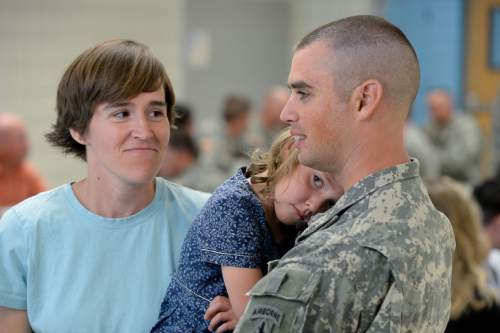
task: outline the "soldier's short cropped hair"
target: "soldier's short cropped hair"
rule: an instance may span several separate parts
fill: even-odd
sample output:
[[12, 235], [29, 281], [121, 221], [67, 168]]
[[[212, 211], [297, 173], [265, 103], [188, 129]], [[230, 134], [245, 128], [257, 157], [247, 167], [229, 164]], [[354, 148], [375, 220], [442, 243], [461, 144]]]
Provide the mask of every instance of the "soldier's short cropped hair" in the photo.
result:
[[85, 160], [86, 147], [75, 141], [70, 134], [70, 128], [83, 135], [86, 131], [97, 105], [104, 102], [111, 103], [135, 97], [144, 92], [152, 92], [163, 86], [167, 110], [167, 116], [170, 121], [174, 118], [174, 112], [175, 97], [171, 82], [161, 62], [157, 59], [146, 45], [130, 40], [116, 39], [103, 42], [85, 51], [74, 60], [64, 73], [58, 87], [56, 104], [57, 118], [52, 131], [45, 136], [52, 145], [62, 148], [65, 153], [74, 155]]
[[384, 94], [408, 112], [417, 94], [419, 83], [419, 66], [415, 50], [403, 32], [397, 27], [382, 18], [368, 15], [361, 15], [346, 18], [321, 26], [310, 33], [300, 40], [296, 47], [296, 51], [304, 48], [315, 42], [324, 42], [331, 48], [332, 52], [331, 62], [334, 73], [333, 83], [337, 94], [340, 98], [347, 99], [355, 87], [369, 79], [376, 79], [384, 86]]

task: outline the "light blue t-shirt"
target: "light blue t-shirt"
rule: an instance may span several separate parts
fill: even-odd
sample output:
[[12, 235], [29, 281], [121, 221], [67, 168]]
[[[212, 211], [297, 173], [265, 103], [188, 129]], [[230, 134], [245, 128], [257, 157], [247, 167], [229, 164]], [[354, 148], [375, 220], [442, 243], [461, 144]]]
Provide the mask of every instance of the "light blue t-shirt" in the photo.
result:
[[0, 306], [27, 310], [30, 325], [36, 333], [71, 332], [106, 333], [110, 332], [131, 333], [148, 332], [156, 321], [164, 293], [177, 262], [184, 237], [193, 219], [208, 198], [208, 194], [192, 190], [157, 178], [155, 198], [146, 208], [131, 216], [124, 218], [107, 218], [96, 215], [81, 205], [68, 184], [30, 198], [7, 211], [0, 221]]

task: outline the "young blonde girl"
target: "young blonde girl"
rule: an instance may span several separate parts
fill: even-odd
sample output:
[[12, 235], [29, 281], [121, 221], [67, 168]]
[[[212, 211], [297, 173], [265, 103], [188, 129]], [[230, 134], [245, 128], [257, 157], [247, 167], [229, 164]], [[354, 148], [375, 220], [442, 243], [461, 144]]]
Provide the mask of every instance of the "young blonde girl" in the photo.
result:
[[328, 208], [343, 192], [327, 174], [311, 169], [298, 163], [297, 152], [290, 147], [293, 141], [289, 131], [285, 131], [274, 142], [269, 152], [254, 154], [249, 168], [242, 168], [216, 190], [193, 223], [183, 244], [178, 270], [174, 275], [168, 288], [162, 305], [158, 323], [153, 327], [152, 332], [208, 332], [208, 320], [203, 319], [205, 312], [210, 302], [218, 295], [229, 296], [233, 312], [237, 319], [243, 312], [248, 298], [244, 295], [266, 272], [266, 265], [268, 261], [280, 258], [293, 244], [294, 224], [306, 220], [313, 214]]

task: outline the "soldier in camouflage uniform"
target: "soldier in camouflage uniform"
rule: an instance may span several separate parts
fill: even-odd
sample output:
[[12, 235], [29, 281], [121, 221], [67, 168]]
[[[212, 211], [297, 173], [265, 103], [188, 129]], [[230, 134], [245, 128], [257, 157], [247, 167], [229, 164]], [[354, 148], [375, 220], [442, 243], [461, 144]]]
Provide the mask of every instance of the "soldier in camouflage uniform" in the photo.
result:
[[442, 90], [433, 90], [427, 96], [427, 101], [431, 116], [431, 121], [424, 127], [424, 131], [428, 137], [436, 152], [435, 158], [439, 160], [442, 174], [469, 185], [476, 185], [481, 179], [480, 168], [480, 164], [482, 145], [482, 134], [479, 126], [475, 118], [470, 114], [462, 112], [457, 114], [454, 113], [452, 100], [448, 93]]
[[426, 135], [421, 129], [409, 121], [408, 121], [406, 125], [404, 134], [405, 146], [410, 156], [417, 158], [420, 164], [420, 176], [426, 181], [436, 180], [440, 175], [440, 161], [438, 157], [437, 152]]
[[291, 96], [280, 117], [289, 124], [299, 152], [299, 159], [305, 165], [332, 172], [345, 191], [344, 196], [328, 211], [315, 218], [298, 238], [295, 247], [280, 260], [270, 263], [270, 271], [250, 292], [250, 301], [236, 328], [238, 332], [443, 332], [450, 314], [451, 263], [454, 247], [454, 238], [449, 221], [433, 207], [418, 173], [418, 162], [409, 158], [404, 148], [403, 131], [407, 114], [418, 90], [419, 70], [416, 55], [410, 43], [399, 29], [381, 18], [370, 16], [356, 16], [337, 21], [316, 29], [299, 42], [293, 58], [289, 79]]

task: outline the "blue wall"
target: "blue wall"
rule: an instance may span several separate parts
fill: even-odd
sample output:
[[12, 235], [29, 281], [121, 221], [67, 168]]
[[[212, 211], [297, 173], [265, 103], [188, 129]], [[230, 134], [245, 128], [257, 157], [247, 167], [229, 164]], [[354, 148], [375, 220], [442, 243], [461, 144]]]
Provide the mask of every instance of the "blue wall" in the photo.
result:
[[427, 122], [428, 116], [425, 100], [426, 93], [435, 88], [442, 88], [447, 90], [453, 95], [456, 106], [461, 107], [463, 103], [464, 67], [464, 48], [465, 22], [464, 18], [465, 0], [386, 0], [385, 17], [400, 28], [407, 36], [415, 48], [419, 59], [421, 70], [421, 79], [419, 92], [413, 108], [412, 119], [419, 124]]
[[496, 69], [500, 69], [500, 8], [495, 8], [490, 11], [492, 25], [491, 26], [490, 49], [489, 60], [490, 66]]

